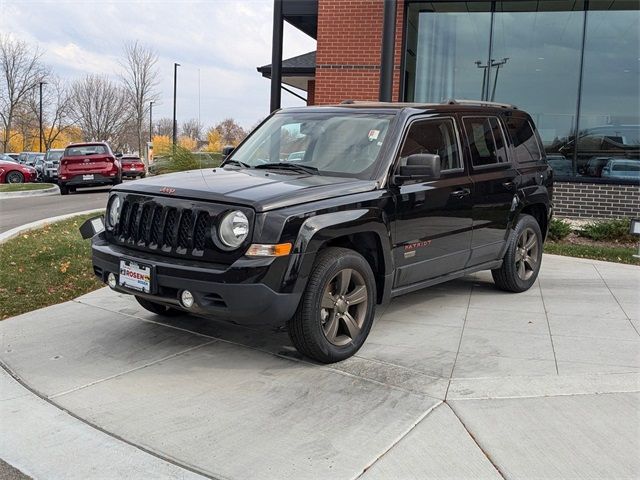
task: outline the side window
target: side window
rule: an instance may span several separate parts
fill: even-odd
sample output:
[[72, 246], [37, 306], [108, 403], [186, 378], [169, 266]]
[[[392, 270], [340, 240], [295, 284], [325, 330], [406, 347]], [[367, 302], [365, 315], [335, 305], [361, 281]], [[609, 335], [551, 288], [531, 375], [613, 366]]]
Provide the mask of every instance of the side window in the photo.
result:
[[467, 117], [463, 119], [473, 166], [487, 166], [496, 164], [507, 163], [508, 159], [504, 137], [497, 117]]
[[526, 118], [518, 118], [510, 117], [507, 122], [507, 127], [513, 143], [514, 151], [514, 156], [517, 162], [520, 163], [539, 161], [542, 157], [537, 139], [531, 124]]
[[458, 148], [453, 120], [447, 119], [442, 120], [431, 120], [417, 121], [411, 124], [410, 128], [402, 148], [400, 155], [400, 161], [403, 165], [409, 155], [426, 153], [439, 155], [441, 160], [441, 170], [443, 171], [463, 168]]

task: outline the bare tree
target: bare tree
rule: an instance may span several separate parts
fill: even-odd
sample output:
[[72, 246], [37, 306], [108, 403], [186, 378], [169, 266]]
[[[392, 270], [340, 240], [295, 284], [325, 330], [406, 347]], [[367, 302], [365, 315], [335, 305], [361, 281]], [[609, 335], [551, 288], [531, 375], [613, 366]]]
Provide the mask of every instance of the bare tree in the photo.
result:
[[215, 129], [219, 132], [222, 139], [223, 144], [237, 145], [247, 134], [247, 132], [231, 118], [227, 118], [215, 126]]
[[[51, 75], [47, 78], [47, 83], [43, 89], [43, 139], [45, 150], [49, 149], [56, 140], [67, 131], [73, 127], [74, 122], [71, 116], [72, 112], [71, 105], [71, 95], [70, 90], [59, 76]], [[33, 90], [29, 97], [29, 107], [32, 113], [37, 117], [39, 114], [39, 93]]]
[[182, 124], [181, 131], [183, 136], [186, 136], [195, 140], [198, 141], [202, 139], [204, 129], [202, 125], [197, 119], [193, 118], [186, 121]]
[[123, 70], [121, 77], [128, 95], [133, 112], [133, 120], [137, 137], [137, 144], [138, 152], [142, 154], [145, 140], [144, 129], [149, 112], [150, 102], [157, 100], [158, 96], [156, 89], [159, 82], [156, 65], [158, 58], [157, 54], [151, 49], [136, 42], [124, 44], [124, 59], [122, 63]]
[[1, 143], [3, 152], [6, 152], [11, 138], [14, 119], [18, 109], [25, 102], [30, 90], [38, 85], [47, 76], [47, 70], [42, 64], [40, 60], [42, 54], [37, 48], [32, 50], [26, 42], [14, 39], [8, 35], [2, 35], [0, 39], [0, 67], [1, 71], [0, 86], [0, 120], [2, 121], [3, 135]]
[[159, 119], [154, 126], [155, 134], [160, 136], [164, 136], [171, 137], [173, 130], [173, 123], [172, 119], [164, 117]]
[[133, 115], [130, 107], [128, 95], [124, 88], [111, 81], [106, 75], [88, 75], [74, 83], [71, 89], [72, 98], [70, 103], [71, 109], [71, 116], [81, 129], [85, 140], [98, 141], [110, 141], [116, 148], [124, 144], [122, 137]]

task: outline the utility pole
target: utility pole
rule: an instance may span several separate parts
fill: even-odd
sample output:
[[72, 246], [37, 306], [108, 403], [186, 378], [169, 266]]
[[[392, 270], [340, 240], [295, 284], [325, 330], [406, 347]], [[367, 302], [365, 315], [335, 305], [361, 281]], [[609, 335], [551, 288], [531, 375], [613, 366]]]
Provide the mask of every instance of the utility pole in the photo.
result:
[[176, 111], [176, 107], [177, 85], [177, 70], [180, 64], [174, 62], [174, 80], [173, 103], [173, 124], [172, 141], [174, 152], [177, 141], [177, 130]]
[[43, 85], [47, 83], [40, 80], [39, 85], [39, 152], [42, 153], [43, 133], [43, 104], [42, 106], [43, 100]]
[[149, 120], [149, 141], [152, 142], [153, 138], [153, 128], [152, 117], [153, 101], [150, 101]]

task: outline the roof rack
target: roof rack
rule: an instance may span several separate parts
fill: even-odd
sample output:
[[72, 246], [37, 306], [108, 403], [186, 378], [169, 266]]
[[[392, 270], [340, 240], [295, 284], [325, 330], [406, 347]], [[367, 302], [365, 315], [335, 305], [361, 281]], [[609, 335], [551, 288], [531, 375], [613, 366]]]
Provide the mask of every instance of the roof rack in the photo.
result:
[[519, 109], [516, 105], [496, 102], [479, 100], [457, 99], [450, 99], [442, 103], [445, 103], [451, 105], [459, 104], [464, 105], [472, 105], [493, 106], [503, 108]]

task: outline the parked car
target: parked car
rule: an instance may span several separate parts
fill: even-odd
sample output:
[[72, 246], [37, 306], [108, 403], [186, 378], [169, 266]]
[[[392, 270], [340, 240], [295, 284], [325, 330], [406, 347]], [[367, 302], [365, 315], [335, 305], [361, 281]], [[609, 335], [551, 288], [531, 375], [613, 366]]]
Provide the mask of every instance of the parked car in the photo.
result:
[[24, 164], [22, 165], [34, 166], [36, 161], [36, 160], [40, 154], [39, 152], [21, 152], [19, 155], [18, 159], [19, 163]]
[[19, 163], [19, 153], [10, 153], [8, 152], [4, 154], [10, 157], [10, 158]]
[[53, 182], [57, 181], [58, 175], [58, 171], [60, 160], [64, 153], [64, 149], [49, 149], [46, 153], [44, 160], [44, 164], [43, 179], [46, 182]]
[[44, 153], [40, 153], [35, 156], [33, 167], [36, 169], [38, 176], [37, 180], [39, 181], [43, 181], [45, 158], [45, 154]]
[[[93, 272], [115, 291], [134, 295], [142, 307], [161, 316], [181, 311], [214, 316], [242, 324], [287, 324], [290, 337], [297, 350], [320, 362], [332, 363], [350, 357], [362, 346], [373, 323], [375, 308], [396, 296], [489, 268], [499, 289], [522, 293], [534, 284], [541, 266], [543, 245], [552, 213], [552, 175], [531, 116], [515, 107], [485, 102], [451, 101], [443, 104], [350, 103], [332, 106], [285, 109], [272, 114], [227, 157], [222, 167], [163, 175], [116, 186], [108, 198], [104, 230], [95, 227], [96, 218], [81, 227], [84, 237], [92, 236]], [[290, 154], [304, 149], [304, 155], [294, 162], [287, 160]], [[301, 132], [291, 141], [290, 131]]]
[[122, 171], [120, 161], [116, 157], [107, 143], [102, 142], [70, 144], [65, 150], [60, 160], [58, 175], [58, 183], [62, 196], [72, 192], [78, 188], [108, 185], [119, 185], [122, 181]]
[[0, 159], [0, 183], [23, 183], [34, 182], [38, 176], [35, 168], [15, 162], [11, 160], [4, 160]]
[[7, 154], [0, 153], [0, 161], [18, 163], [18, 161]]
[[568, 159], [562, 155], [556, 154], [547, 154], [547, 161], [549, 165], [553, 170], [555, 177], [569, 177], [573, 175], [572, 163], [571, 159]]
[[123, 178], [144, 178], [146, 175], [145, 165], [139, 156], [133, 155], [123, 155], [121, 159], [122, 168], [122, 172]]
[[611, 158], [602, 170], [602, 178], [605, 179], [628, 180], [640, 180], [640, 159], [633, 160], [629, 159]]
[[585, 172], [587, 176], [594, 177], [598, 178], [601, 177], [602, 170], [609, 161], [610, 157], [593, 157], [587, 162], [586, 172]]

